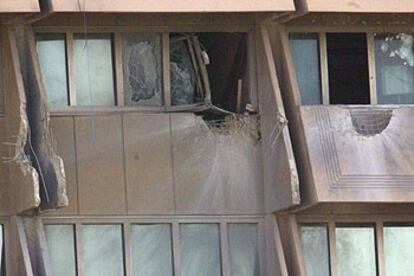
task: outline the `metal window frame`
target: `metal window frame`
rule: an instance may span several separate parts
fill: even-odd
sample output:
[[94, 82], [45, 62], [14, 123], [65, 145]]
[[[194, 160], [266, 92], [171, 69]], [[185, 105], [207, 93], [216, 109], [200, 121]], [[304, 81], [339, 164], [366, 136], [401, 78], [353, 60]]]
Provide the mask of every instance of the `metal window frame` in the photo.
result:
[[84, 276], [83, 249], [83, 244], [81, 234], [83, 224], [118, 224], [122, 225], [123, 233], [123, 246], [124, 266], [125, 276], [133, 276], [132, 265], [132, 253], [130, 231], [132, 224], [168, 224], [171, 228], [171, 247], [173, 271], [175, 276], [181, 275], [181, 261], [180, 228], [180, 224], [215, 224], [219, 227], [220, 256], [222, 276], [231, 276], [230, 257], [230, 251], [228, 240], [228, 230], [227, 228], [229, 224], [253, 224], [257, 225], [257, 248], [259, 256], [259, 270], [263, 271], [263, 256], [259, 253], [263, 251], [264, 244], [263, 240], [264, 236], [264, 216], [248, 216], [250, 215], [242, 216], [163, 216], [121, 217], [43, 217], [42, 220], [43, 225], [54, 224], [65, 224], [74, 225], [75, 248], [76, 270], [78, 276]]
[[375, 235], [376, 263], [378, 276], [385, 276], [384, 234], [384, 227], [401, 224], [401, 223], [413, 225], [414, 228], [414, 216], [410, 215], [297, 215], [297, 232], [300, 233], [300, 228], [302, 225], [307, 226], [311, 226], [313, 225], [318, 226], [323, 225], [327, 227], [328, 231], [329, 257], [330, 271], [330, 276], [337, 276], [336, 259], [336, 237], [335, 230], [338, 224], [341, 225], [348, 225], [365, 227], [371, 224]]
[[[254, 26], [241, 24], [228, 26], [216, 25], [204, 26], [206, 25], [180, 26], [171, 27], [163, 26], [92, 26], [88, 27], [88, 33], [109, 33], [113, 35], [112, 51], [114, 62], [113, 66], [115, 95], [115, 105], [111, 106], [82, 106], [76, 105], [76, 86], [74, 74], [73, 45], [73, 34], [86, 32], [83, 27], [67, 26], [34, 26], [33, 30], [35, 34], [58, 33], [66, 34], [66, 48], [68, 89], [69, 91], [69, 105], [61, 107], [50, 107], [51, 115], [67, 115], [71, 113], [83, 115], [87, 114], [144, 111], [145, 112], [173, 112], [197, 110], [205, 106], [202, 102], [188, 105], [172, 106], [171, 101], [169, 43], [171, 33], [188, 32], [233, 32], [246, 33], [247, 37], [247, 41], [248, 69], [247, 74], [251, 80], [249, 87], [251, 102], [253, 106], [257, 108], [257, 91], [254, 65], [255, 65], [254, 49], [254, 45], [251, 45], [254, 40]], [[123, 69], [122, 50], [122, 33], [147, 32], [160, 33], [162, 36], [162, 56], [163, 102], [162, 106], [157, 107], [145, 106], [125, 106], [124, 101]]]

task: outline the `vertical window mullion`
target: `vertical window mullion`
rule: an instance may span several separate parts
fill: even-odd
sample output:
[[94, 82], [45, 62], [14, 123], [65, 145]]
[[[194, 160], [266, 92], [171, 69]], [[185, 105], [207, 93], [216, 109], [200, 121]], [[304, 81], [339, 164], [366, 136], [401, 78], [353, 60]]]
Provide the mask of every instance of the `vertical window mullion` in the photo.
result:
[[171, 108], [171, 91], [170, 70], [170, 55], [169, 38], [169, 34], [168, 32], [164, 32], [163, 34], [162, 32], [162, 41], [163, 73], [163, 80], [164, 102], [164, 106], [167, 111]]
[[377, 221], [376, 223], [375, 230], [376, 242], [377, 260], [377, 264], [378, 276], [385, 276], [385, 268], [384, 247], [384, 237], [383, 222], [381, 221]]
[[321, 73], [320, 75], [321, 77], [322, 102], [323, 105], [327, 105], [330, 103], [329, 92], [329, 81], [328, 60], [327, 44], [326, 39], [326, 33], [319, 33], [319, 45]]
[[231, 275], [230, 268], [229, 247], [228, 240], [228, 236], [227, 225], [225, 222], [221, 222], [220, 225], [220, 244], [221, 252], [222, 272], [222, 276], [229, 276]]
[[132, 266], [132, 262], [131, 255], [132, 257], [131, 250], [131, 234], [130, 223], [124, 223], [123, 226], [123, 239], [124, 257], [125, 275], [127, 276], [131, 276], [133, 275]]
[[176, 276], [180, 276], [181, 274], [181, 263], [180, 244], [180, 238], [179, 233], [180, 231], [178, 222], [173, 222], [172, 227], [172, 241], [173, 255], [173, 259], [174, 275]]
[[115, 71], [115, 75], [116, 87], [115, 91], [116, 95], [116, 105], [119, 106], [124, 106], [124, 97], [123, 78], [123, 74], [122, 53], [122, 34], [118, 32], [117, 32], [115, 33], [114, 34], [114, 39]]
[[328, 226], [329, 246], [330, 266], [330, 276], [335, 276], [337, 275], [336, 268], [336, 241], [335, 222], [333, 221], [329, 221]]
[[77, 105], [76, 88], [75, 81], [74, 63], [73, 42], [73, 33], [71, 32], [67, 32], [66, 35], [66, 43], [67, 59], [67, 63], [68, 71], [67, 69], [68, 75], [69, 97], [69, 106], [73, 106]]
[[83, 267], [84, 269], [83, 256], [83, 249], [81, 236], [82, 230], [82, 225], [80, 221], [77, 221], [75, 225], [75, 236], [76, 256], [77, 276], [84, 276], [84, 272]]
[[374, 105], [378, 103], [377, 95], [376, 82], [376, 75], [375, 54], [374, 33], [370, 32], [368, 33], [367, 34], [367, 41], [368, 61], [369, 74], [370, 92], [370, 104]]

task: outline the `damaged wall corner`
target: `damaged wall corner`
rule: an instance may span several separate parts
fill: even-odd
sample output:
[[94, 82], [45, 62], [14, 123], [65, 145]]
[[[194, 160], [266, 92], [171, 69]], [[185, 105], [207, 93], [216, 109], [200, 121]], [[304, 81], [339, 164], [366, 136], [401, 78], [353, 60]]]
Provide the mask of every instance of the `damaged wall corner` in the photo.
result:
[[263, 140], [263, 158], [266, 212], [272, 212], [292, 207], [300, 203], [299, 181], [295, 158], [293, 152], [287, 122], [276, 72], [275, 62], [272, 53], [269, 35], [266, 26], [261, 26], [260, 31], [261, 38], [258, 42], [260, 46], [257, 47], [259, 60], [257, 65], [260, 77], [258, 81], [259, 89], [259, 105], [261, 112], [261, 129]]
[[65, 175], [63, 161], [55, 152], [53, 145], [52, 136], [49, 126], [49, 115], [46, 96], [43, 85], [40, 73], [40, 69], [35, 51], [34, 37], [32, 32], [24, 24], [20, 24], [9, 27], [12, 47], [16, 49], [13, 58], [16, 68], [20, 68], [20, 72], [16, 72], [17, 78], [21, 77], [21, 83], [19, 89], [19, 95], [21, 123], [25, 125], [19, 137], [22, 141], [23, 154], [26, 156], [26, 162], [36, 169], [37, 179], [33, 180], [32, 184], [35, 188], [36, 196], [40, 197], [40, 202], [36, 202], [38, 206], [43, 210], [53, 208], [63, 207], [68, 205], [68, 199], [66, 193]]

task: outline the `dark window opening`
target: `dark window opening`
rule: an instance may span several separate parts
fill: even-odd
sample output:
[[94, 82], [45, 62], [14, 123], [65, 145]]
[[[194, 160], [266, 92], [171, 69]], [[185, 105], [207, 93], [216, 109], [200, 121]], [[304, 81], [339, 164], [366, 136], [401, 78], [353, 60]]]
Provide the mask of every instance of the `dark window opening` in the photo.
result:
[[243, 107], [248, 103], [248, 96], [249, 92], [248, 88], [247, 69], [247, 35], [244, 33], [200, 33], [199, 38], [201, 43], [205, 48], [209, 56], [210, 62], [207, 66], [207, 70], [211, 89], [212, 103], [218, 107], [233, 112], [239, 112], [243, 111]]
[[367, 45], [366, 34], [362, 33], [330, 33], [326, 34], [327, 40], [329, 79], [330, 104], [370, 104], [369, 73], [368, 66]]

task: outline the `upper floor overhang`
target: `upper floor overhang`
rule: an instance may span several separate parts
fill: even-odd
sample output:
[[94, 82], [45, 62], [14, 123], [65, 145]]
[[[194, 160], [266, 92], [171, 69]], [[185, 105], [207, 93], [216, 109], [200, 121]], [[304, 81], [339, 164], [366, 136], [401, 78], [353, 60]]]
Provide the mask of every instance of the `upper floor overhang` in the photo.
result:
[[259, 0], [255, 1], [247, 0], [200, 0], [196, 1], [180, 0], [160, 0], [156, 1], [136, 0], [120, 0], [116, 1], [110, 0], [79, 0], [49, 0], [51, 12], [92, 12], [115, 13], [131, 13], [135, 12], [140, 13], [193, 13], [226, 12], [290, 12], [295, 11], [295, 6], [293, 0]]
[[350, 13], [410, 13], [414, 12], [414, 1], [410, 0], [405, 0], [393, 1], [391, 4], [389, 0], [340, 0], [336, 1], [318, 0], [299, 0], [298, 3], [299, 9], [305, 12], [327, 12]]
[[0, 1], [0, 14], [3, 13], [7, 14], [18, 13], [33, 13], [40, 12], [40, 8], [38, 0], [20, 0], [16, 1]]

